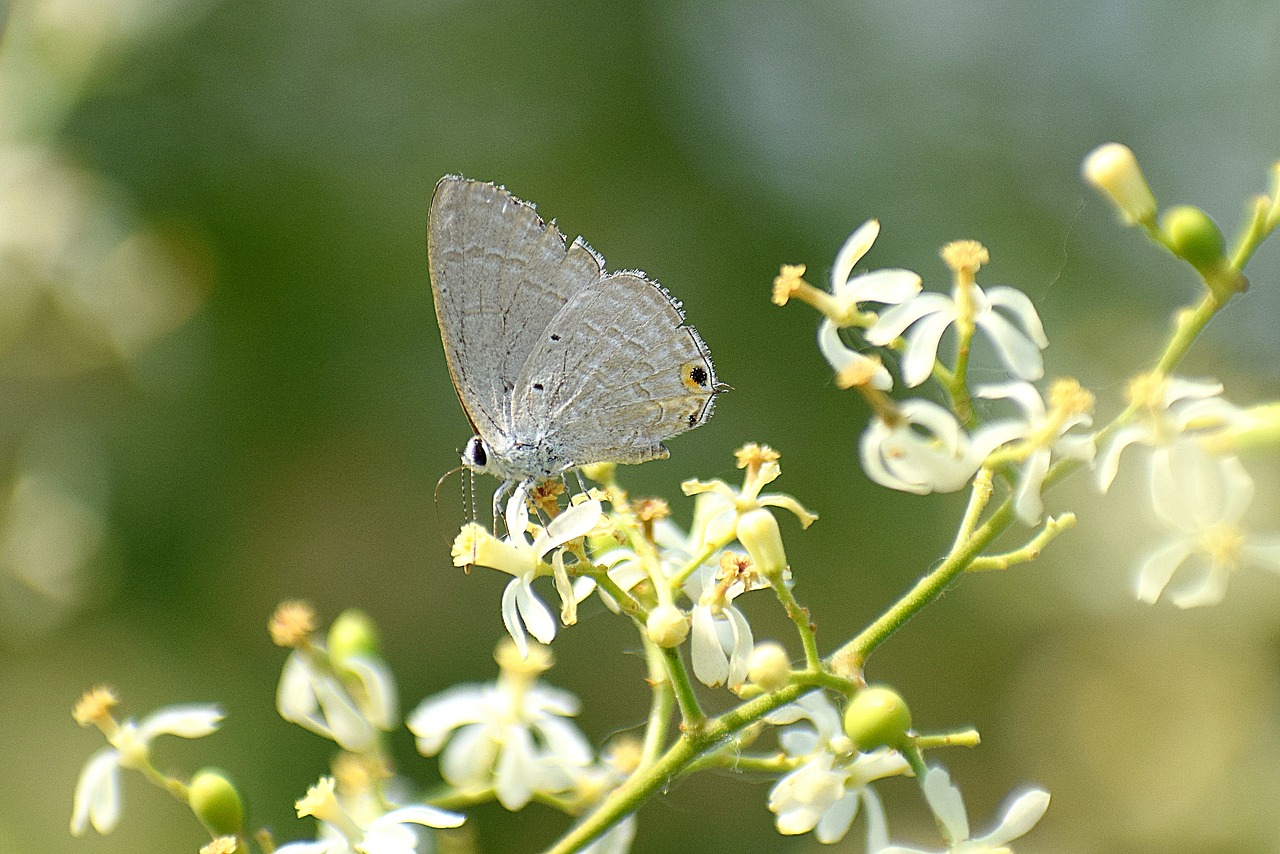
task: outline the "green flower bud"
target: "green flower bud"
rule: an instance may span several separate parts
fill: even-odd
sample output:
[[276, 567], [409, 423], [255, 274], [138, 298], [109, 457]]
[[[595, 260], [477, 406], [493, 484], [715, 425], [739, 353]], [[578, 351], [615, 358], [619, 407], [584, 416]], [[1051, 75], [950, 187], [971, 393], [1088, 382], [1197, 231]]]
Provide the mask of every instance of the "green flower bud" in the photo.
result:
[[766, 641], [756, 645], [749, 660], [748, 671], [748, 679], [767, 692], [774, 692], [786, 686], [792, 673], [790, 660], [786, 651], [779, 643]]
[[188, 803], [194, 814], [215, 836], [240, 836], [243, 832], [243, 804], [236, 788], [221, 771], [209, 767], [196, 772], [188, 788]]
[[688, 618], [679, 608], [671, 605], [659, 605], [650, 610], [646, 623], [647, 634], [652, 642], [663, 648], [673, 648], [680, 645], [688, 636], [690, 629]]
[[763, 507], [758, 507], [744, 513], [738, 521], [736, 532], [737, 539], [746, 549], [757, 572], [772, 583], [777, 583], [788, 566], [778, 524], [772, 513]]
[[328, 633], [327, 644], [330, 654], [335, 660], [340, 662], [353, 654], [359, 653], [380, 656], [380, 639], [377, 626], [366, 613], [358, 609], [348, 609], [339, 615], [333, 623]]
[[860, 751], [868, 751], [885, 746], [901, 750], [910, 744], [911, 715], [905, 700], [894, 690], [885, 686], [868, 686], [853, 697], [845, 710], [844, 719], [845, 732]]
[[1128, 147], [1118, 143], [1108, 143], [1098, 147], [1087, 155], [1082, 165], [1082, 174], [1087, 182], [1110, 197], [1128, 224], [1142, 223], [1149, 226], [1154, 225], [1157, 208], [1156, 199], [1141, 170], [1134, 154]]

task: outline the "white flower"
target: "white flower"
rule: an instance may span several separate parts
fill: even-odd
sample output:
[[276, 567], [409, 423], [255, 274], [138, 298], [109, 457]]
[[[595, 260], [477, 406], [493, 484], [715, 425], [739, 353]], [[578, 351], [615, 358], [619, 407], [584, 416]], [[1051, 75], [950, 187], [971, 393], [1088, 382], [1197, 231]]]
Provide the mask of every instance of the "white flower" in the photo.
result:
[[[867, 341], [882, 346], [890, 344], [911, 327], [905, 346], [902, 365], [903, 380], [908, 387], [915, 387], [928, 378], [937, 360], [937, 350], [943, 333], [953, 323], [963, 328], [978, 328], [988, 335], [1004, 365], [1020, 379], [1037, 380], [1044, 374], [1040, 351], [1049, 344], [1034, 306], [1026, 295], [1011, 287], [995, 287], [985, 292], [975, 281], [976, 272], [988, 259], [985, 248], [973, 241], [959, 241], [944, 247], [942, 254], [954, 275], [952, 297], [933, 292], [922, 293], [884, 313], [867, 333]], [[1016, 326], [998, 310], [1008, 313], [1021, 327]]]
[[694, 604], [692, 608], [691, 655], [695, 676], [704, 684], [714, 688], [726, 684], [734, 691], [745, 682], [750, 658], [754, 648], [753, 634], [747, 619], [733, 604], [733, 600], [746, 591], [769, 588], [769, 582], [752, 570], [751, 565], [729, 554], [722, 561], [702, 565], [686, 582], [684, 590]]
[[1137, 580], [1137, 598], [1144, 603], [1155, 603], [1176, 571], [1189, 557], [1199, 557], [1208, 567], [1199, 585], [1171, 597], [1176, 606], [1186, 608], [1216, 604], [1223, 599], [1230, 575], [1247, 563], [1258, 563], [1280, 573], [1280, 536], [1252, 537], [1239, 524], [1253, 498], [1254, 483], [1235, 456], [1213, 457], [1195, 439], [1183, 439], [1153, 456], [1151, 476], [1152, 503], [1157, 519], [1174, 535], [1170, 541], [1151, 552], [1142, 563]]
[[156, 736], [169, 734], [187, 738], [199, 738], [213, 733], [224, 716], [216, 707], [204, 705], [164, 707], [135, 724], [131, 719], [120, 723], [108, 737], [111, 746], [96, 753], [84, 766], [76, 786], [70, 828], [72, 835], [83, 835], [90, 823], [99, 834], [110, 833], [118, 823], [121, 808], [119, 770], [123, 768], [144, 768], [150, 764], [150, 743]]
[[[569, 507], [538, 532], [530, 544], [527, 533], [529, 524], [525, 492], [522, 487], [516, 489], [508, 502], [505, 517], [509, 534], [501, 541], [474, 523], [464, 526], [454, 543], [452, 552], [455, 566], [481, 565], [507, 572], [514, 576], [504, 591], [502, 599], [502, 615], [504, 624], [522, 655], [528, 650], [528, 634], [543, 643], [550, 643], [556, 635], [556, 621], [550, 610], [533, 591], [531, 583], [538, 575], [553, 574], [562, 603], [562, 620], [567, 625], [576, 621], [576, 604], [590, 592], [591, 586], [585, 582], [575, 585], [570, 582], [564, 561], [563, 546], [591, 532], [602, 517], [602, 503], [593, 499]], [[543, 559], [554, 550], [552, 563], [549, 567]]]
[[1165, 448], [1185, 433], [1218, 428], [1246, 422], [1247, 415], [1220, 396], [1224, 388], [1220, 383], [1206, 380], [1190, 380], [1150, 373], [1141, 375], [1130, 381], [1126, 390], [1130, 405], [1136, 409], [1135, 420], [1117, 430], [1112, 440], [1099, 456], [1097, 470], [1097, 484], [1100, 491], [1105, 493], [1115, 478], [1123, 451], [1134, 444]]
[[277, 709], [282, 717], [336, 743], [348, 751], [361, 753], [375, 746], [378, 728], [389, 732], [397, 726], [399, 717], [397, 693], [393, 676], [383, 662], [371, 656], [356, 654], [346, 657], [341, 664], [347, 675], [360, 685], [359, 697], [353, 697], [344, 681], [333, 671], [333, 663], [318, 649], [297, 649], [286, 660], [277, 691]]
[[816, 840], [824, 844], [839, 842], [846, 835], [861, 805], [865, 805], [868, 830], [868, 848], [887, 837], [883, 807], [869, 783], [880, 778], [904, 773], [909, 766], [897, 752], [884, 749], [869, 753], [858, 753], [842, 730], [839, 712], [821, 691], [806, 695], [796, 702], [772, 712], [765, 720], [775, 724], [792, 723], [806, 718], [812, 725], [789, 727], [778, 734], [785, 754], [792, 757], [808, 757], [807, 761], [780, 779], [770, 791], [769, 809], [776, 814], [776, 826], [780, 834], [795, 835], [814, 831]]
[[873, 219], [866, 222], [851, 234], [837, 254], [831, 273], [831, 293], [845, 317], [833, 317], [838, 320], [849, 320], [858, 313], [858, 303], [867, 302], [898, 304], [909, 299], [921, 290], [921, 279], [918, 274], [906, 269], [882, 269], [855, 276], [851, 275], [854, 267], [870, 249], [879, 234], [879, 222]]
[[870, 248], [879, 233], [879, 221], [869, 220], [851, 234], [837, 255], [831, 274], [831, 300], [819, 306], [826, 316], [819, 329], [818, 336], [819, 348], [837, 375], [837, 384], [844, 388], [865, 383], [876, 389], [887, 390], [892, 387], [892, 379], [879, 360], [868, 357], [848, 347], [840, 338], [838, 329], [856, 325], [866, 325], [875, 321], [875, 315], [864, 314], [858, 305], [864, 301], [897, 305], [910, 299], [920, 292], [921, 279], [916, 273], [903, 269], [882, 269], [851, 277], [852, 269]]
[[891, 425], [879, 416], [869, 424], [860, 441], [860, 455], [864, 470], [873, 481], [887, 487], [921, 495], [937, 492], [952, 492], [963, 488], [971, 479], [991, 451], [1009, 439], [1003, 429], [981, 429], [971, 437], [962, 429], [954, 416], [938, 404], [921, 398], [899, 403], [898, 422]]
[[[940, 767], [933, 767], [928, 771], [923, 786], [925, 797], [941, 828], [948, 845], [943, 854], [1012, 854], [1008, 843], [1025, 835], [1035, 826], [1048, 808], [1050, 796], [1045, 790], [1033, 789], [1021, 795], [1009, 805], [999, 826], [983, 837], [971, 839], [968, 819], [960, 792], [952, 783], [946, 770]], [[931, 854], [924, 850], [894, 845], [878, 849], [878, 854]]]
[[979, 398], [1012, 400], [1023, 412], [1024, 420], [1007, 420], [996, 422], [985, 428], [989, 439], [1003, 444], [1012, 441], [1022, 441], [1024, 453], [1014, 506], [1019, 518], [1029, 526], [1038, 523], [1044, 512], [1041, 491], [1053, 454], [1087, 460], [1093, 459], [1094, 441], [1091, 435], [1070, 432], [1077, 427], [1089, 427], [1093, 423], [1089, 414], [1094, 398], [1073, 380], [1058, 380], [1050, 390], [1051, 407], [1047, 407], [1039, 392], [1031, 384], [1024, 382], [982, 386], [975, 391]]
[[313, 816], [321, 821], [321, 839], [314, 841], [292, 842], [276, 849], [277, 854], [416, 854], [419, 840], [417, 831], [409, 825], [415, 825], [439, 828], [456, 827], [463, 823], [464, 815], [424, 805], [414, 805], [391, 810], [364, 824], [358, 822], [342, 807], [335, 794], [333, 777], [320, 779], [296, 805], [299, 817]]
[[493, 789], [501, 805], [514, 812], [526, 805], [535, 793], [556, 793], [572, 787], [572, 771], [590, 765], [592, 750], [577, 726], [565, 719], [578, 713], [578, 701], [573, 695], [537, 682], [537, 674], [550, 665], [545, 648], [533, 647], [526, 658], [500, 651], [501, 675], [496, 684], [459, 685], [424, 701], [409, 717], [407, 724], [416, 737], [418, 750], [425, 755], [434, 755], [444, 747], [440, 773], [449, 784], [468, 791]]

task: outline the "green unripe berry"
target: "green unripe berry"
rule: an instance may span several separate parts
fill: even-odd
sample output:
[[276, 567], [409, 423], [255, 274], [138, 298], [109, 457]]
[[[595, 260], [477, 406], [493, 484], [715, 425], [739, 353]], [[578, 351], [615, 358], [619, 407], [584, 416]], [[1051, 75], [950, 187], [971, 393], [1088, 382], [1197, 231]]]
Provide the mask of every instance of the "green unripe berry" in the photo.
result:
[[188, 788], [188, 804], [198, 819], [216, 836], [240, 836], [243, 832], [243, 804], [236, 788], [220, 770], [206, 767], [195, 774]]
[[1176, 206], [1167, 210], [1161, 218], [1161, 227], [1175, 252], [1201, 272], [1217, 269], [1225, 260], [1225, 240], [1218, 226], [1204, 211], [1192, 206]]
[[327, 636], [327, 644], [330, 655], [336, 660], [340, 662], [354, 654], [380, 655], [380, 640], [378, 628], [372, 619], [364, 612], [358, 609], [348, 609], [340, 614], [334, 621]]
[[846, 708], [844, 716], [844, 731], [859, 750], [864, 752], [885, 746], [901, 750], [910, 744], [911, 715], [905, 700], [894, 690], [885, 686], [869, 686], [854, 696]]

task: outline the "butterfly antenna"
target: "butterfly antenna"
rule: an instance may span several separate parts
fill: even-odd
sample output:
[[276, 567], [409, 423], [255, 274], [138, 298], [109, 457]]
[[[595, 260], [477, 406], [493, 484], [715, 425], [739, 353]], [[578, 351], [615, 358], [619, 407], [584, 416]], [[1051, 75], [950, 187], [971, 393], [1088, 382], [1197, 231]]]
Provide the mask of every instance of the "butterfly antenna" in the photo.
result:
[[[466, 468], [463, 466], [458, 466], [448, 471], [440, 477], [435, 487], [433, 494], [437, 523], [442, 534], [442, 538], [447, 545], [451, 545], [453, 543], [442, 533], [449, 529], [441, 515], [441, 510], [440, 493], [443, 486], [448, 479], [453, 475]], [[474, 510], [473, 508], [472, 520], [474, 520]], [[463, 482], [465, 491], [465, 479]]]

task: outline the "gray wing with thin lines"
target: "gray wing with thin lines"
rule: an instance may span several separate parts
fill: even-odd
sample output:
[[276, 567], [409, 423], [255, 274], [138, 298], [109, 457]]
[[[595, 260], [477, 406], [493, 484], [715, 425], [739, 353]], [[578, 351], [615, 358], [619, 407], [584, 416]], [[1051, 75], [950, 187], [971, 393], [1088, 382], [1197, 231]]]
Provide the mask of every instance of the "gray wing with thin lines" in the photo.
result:
[[569, 245], [554, 224], [544, 223], [533, 206], [516, 198], [500, 186], [448, 175], [437, 184], [430, 208], [428, 227], [428, 257], [436, 311], [450, 373], [465, 412], [478, 434], [493, 446], [498, 436], [511, 434], [511, 399], [520, 371], [539, 344], [551, 320], [579, 292], [596, 284], [602, 276], [602, 260], [580, 239]]
[[634, 463], [668, 455], [661, 441], [702, 424], [709, 418], [718, 387], [708, 350], [692, 327], [685, 325], [682, 310], [666, 291], [640, 273], [610, 274], [596, 285], [580, 291], [553, 317], [538, 347], [530, 355], [517, 383], [513, 405], [513, 425], [517, 435], [530, 435], [533, 430], [545, 429], [545, 441], [562, 461], [571, 466], [603, 461]]

